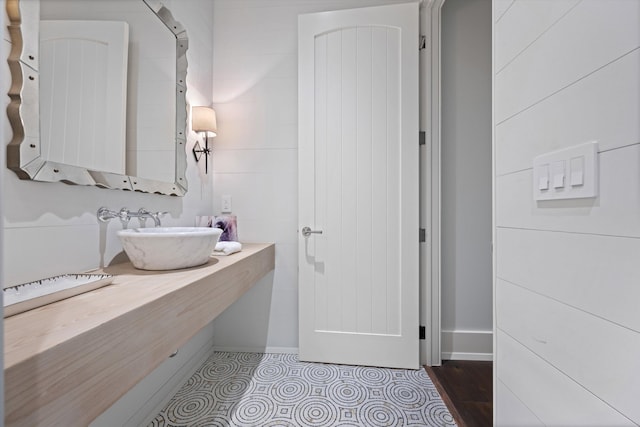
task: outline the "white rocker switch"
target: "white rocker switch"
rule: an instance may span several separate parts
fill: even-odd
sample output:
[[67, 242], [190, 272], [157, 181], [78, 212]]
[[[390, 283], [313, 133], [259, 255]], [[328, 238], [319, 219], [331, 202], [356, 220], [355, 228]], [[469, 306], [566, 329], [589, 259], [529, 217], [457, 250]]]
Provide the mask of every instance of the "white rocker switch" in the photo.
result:
[[572, 187], [584, 185], [584, 156], [576, 157], [570, 160], [570, 184]]
[[558, 161], [553, 163], [553, 188], [563, 188], [565, 185], [565, 161]]
[[549, 166], [548, 164], [546, 165], [540, 165], [538, 173], [539, 173], [538, 178], [538, 189], [542, 191], [550, 189], [549, 188]]

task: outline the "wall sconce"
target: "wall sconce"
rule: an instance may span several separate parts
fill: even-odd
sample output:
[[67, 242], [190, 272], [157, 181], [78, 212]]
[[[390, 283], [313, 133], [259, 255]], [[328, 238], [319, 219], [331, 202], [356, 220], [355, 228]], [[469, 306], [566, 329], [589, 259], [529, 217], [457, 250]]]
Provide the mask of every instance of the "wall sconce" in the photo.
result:
[[197, 163], [204, 154], [205, 157], [205, 173], [208, 173], [208, 158], [211, 153], [208, 142], [208, 137], [211, 132], [211, 137], [215, 137], [217, 132], [217, 125], [215, 112], [212, 108], [199, 106], [199, 107], [192, 107], [192, 130], [196, 132], [204, 132], [205, 138], [205, 147], [202, 149], [198, 141], [197, 141], [192, 150]]

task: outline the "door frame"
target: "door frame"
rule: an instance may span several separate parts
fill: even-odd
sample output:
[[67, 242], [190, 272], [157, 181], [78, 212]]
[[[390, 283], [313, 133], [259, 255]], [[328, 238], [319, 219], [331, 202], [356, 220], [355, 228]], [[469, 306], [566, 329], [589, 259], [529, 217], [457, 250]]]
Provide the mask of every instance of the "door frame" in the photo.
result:
[[425, 339], [420, 342], [420, 364], [430, 366], [441, 366], [441, 130], [441, 81], [440, 77], [441, 67], [441, 20], [442, 6], [446, 0], [426, 0], [421, 2], [420, 9], [421, 34], [426, 37], [426, 45], [420, 55], [420, 129], [425, 131], [426, 140], [420, 154], [420, 222], [426, 233], [425, 242], [421, 245], [420, 258], [420, 324], [425, 326]]

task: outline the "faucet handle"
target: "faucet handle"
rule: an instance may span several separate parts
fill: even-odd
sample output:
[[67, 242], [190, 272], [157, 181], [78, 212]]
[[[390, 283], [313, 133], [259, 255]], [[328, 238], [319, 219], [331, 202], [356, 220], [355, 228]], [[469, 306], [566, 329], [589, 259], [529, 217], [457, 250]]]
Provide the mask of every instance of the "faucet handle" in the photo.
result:
[[127, 207], [122, 207], [118, 214], [118, 216], [124, 229], [128, 228], [128, 224], [131, 218], [130, 213], [130, 212]]
[[146, 226], [146, 222], [147, 218], [152, 218], [154, 221], [154, 223], [157, 223], [156, 218], [155, 218], [153, 213], [143, 207], [141, 207], [137, 212], [135, 216], [139, 219], [140, 227], [145, 228]]
[[103, 206], [98, 209], [97, 213], [97, 217], [100, 222], [107, 222], [111, 219], [118, 217], [118, 213], [114, 211], [109, 210], [108, 208]]
[[151, 213], [150, 215], [154, 220], [155, 221], [155, 225], [156, 227], [160, 227], [161, 226], [161, 222], [160, 218], [164, 217], [169, 212], [161, 211], [157, 211], [159, 212]]

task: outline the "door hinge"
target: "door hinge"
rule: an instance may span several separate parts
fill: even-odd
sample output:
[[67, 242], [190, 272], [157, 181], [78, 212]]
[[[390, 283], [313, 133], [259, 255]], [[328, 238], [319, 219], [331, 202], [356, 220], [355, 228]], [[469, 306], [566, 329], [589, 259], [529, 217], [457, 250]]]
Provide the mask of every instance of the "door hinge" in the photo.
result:
[[424, 131], [419, 131], [419, 145], [426, 145], [426, 132]]
[[419, 242], [426, 242], [426, 229], [424, 228], [420, 228], [419, 231]]
[[422, 35], [421, 34], [419, 41], [419, 50], [427, 49], [426, 48], [426, 36]]
[[426, 339], [426, 327], [424, 326], [420, 326], [419, 329], [419, 339], [422, 340]]

